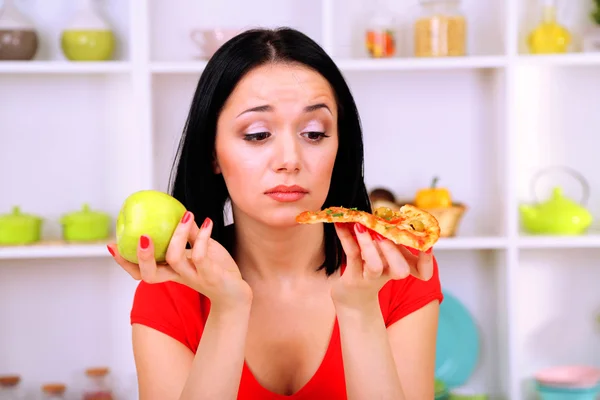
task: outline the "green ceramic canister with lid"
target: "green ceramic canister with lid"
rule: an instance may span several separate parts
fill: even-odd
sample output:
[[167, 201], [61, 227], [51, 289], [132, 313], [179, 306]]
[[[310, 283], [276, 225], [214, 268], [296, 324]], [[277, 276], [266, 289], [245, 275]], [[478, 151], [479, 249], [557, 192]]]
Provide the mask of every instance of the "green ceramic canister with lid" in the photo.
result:
[[24, 245], [38, 242], [41, 238], [41, 231], [43, 220], [41, 217], [35, 215], [22, 213], [19, 206], [13, 206], [12, 211], [7, 214], [0, 215], [0, 245]]
[[62, 216], [60, 221], [63, 228], [63, 239], [68, 242], [91, 242], [105, 240], [109, 238], [110, 233], [111, 217], [106, 213], [98, 211], [92, 211], [87, 203], [82, 206], [81, 210], [66, 214]]

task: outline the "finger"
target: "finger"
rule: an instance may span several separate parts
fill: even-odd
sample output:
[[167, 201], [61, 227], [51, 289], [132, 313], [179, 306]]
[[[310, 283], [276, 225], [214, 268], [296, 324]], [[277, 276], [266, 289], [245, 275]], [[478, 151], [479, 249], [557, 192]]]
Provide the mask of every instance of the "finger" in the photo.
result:
[[413, 248], [404, 246], [397, 246], [407, 260], [411, 269], [411, 275], [423, 280], [429, 280], [433, 275], [433, 261], [432, 248], [431, 248], [425, 252], [422, 252]]
[[200, 229], [197, 224], [195, 220], [195, 215], [191, 214], [190, 220], [185, 223], [189, 225], [187, 240], [193, 249], [193, 247], [200, 231]]
[[391, 241], [380, 235], [376, 235], [376, 239], [377, 243], [389, 267], [388, 270], [391, 279], [402, 279], [406, 277], [411, 273], [410, 264], [401, 250], [401, 246], [398, 246]]
[[367, 279], [377, 279], [383, 274], [384, 264], [382, 259], [379, 254], [379, 252], [367, 228], [362, 225], [357, 223], [355, 226], [356, 237], [361, 251], [362, 258], [365, 262], [363, 268], [363, 276]]
[[346, 268], [345, 272], [351, 275], [362, 276], [362, 264], [361, 251], [359, 246], [351, 232], [352, 232], [346, 224], [340, 223], [334, 223], [336, 233], [340, 241], [346, 257]]
[[402, 254], [409, 263], [410, 264], [416, 264], [418, 260], [418, 251], [416, 250], [412, 250], [407, 247], [403, 245], [398, 245], [397, 247]]
[[191, 258], [196, 270], [202, 269], [205, 262], [208, 250], [208, 243], [211, 236], [212, 229], [213, 225], [210, 218], [206, 218], [203, 223], [201, 227], [198, 231], [194, 240], [194, 244], [192, 248]]
[[410, 274], [422, 280], [429, 280], [433, 275], [433, 260], [432, 249], [430, 249], [426, 252], [421, 252], [417, 250], [408, 248], [404, 246], [398, 246], [398, 248], [408, 262], [410, 269]]
[[434, 271], [434, 258], [432, 252], [420, 252], [416, 266], [417, 272], [410, 272], [417, 277], [422, 280], [427, 281], [432, 278]]
[[140, 238], [137, 250], [138, 261], [139, 263], [139, 268], [142, 280], [148, 283], [159, 283], [167, 281], [179, 281], [179, 276], [169, 265], [162, 265], [158, 266], [155, 260], [154, 250], [154, 246], [150, 237], [143, 234]]
[[384, 264], [384, 273], [385, 273], [388, 266], [387, 261], [384, 256], [378, 244], [378, 239], [385, 239], [384, 237], [375, 231], [369, 229], [369, 233], [372, 239], [375, 243], [375, 247], [377, 248], [379, 255], [382, 260]]
[[171, 238], [167, 249], [165, 258], [168, 264], [180, 275], [186, 277], [190, 277], [195, 274], [195, 269], [192, 263], [188, 258], [186, 249], [188, 241], [193, 242], [195, 237], [190, 241], [190, 236], [198, 229], [194, 219], [194, 215], [190, 212], [186, 211], [183, 216], [182, 219], [176, 228]]
[[117, 248], [115, 244], [108, 244], [107, 247], [108, 251], [118, 264], [129, 274], [136, 280], [140, 280], [142, 279], [140, 270], [138, 265], [128, 261], [123, 258], [118, 252]]

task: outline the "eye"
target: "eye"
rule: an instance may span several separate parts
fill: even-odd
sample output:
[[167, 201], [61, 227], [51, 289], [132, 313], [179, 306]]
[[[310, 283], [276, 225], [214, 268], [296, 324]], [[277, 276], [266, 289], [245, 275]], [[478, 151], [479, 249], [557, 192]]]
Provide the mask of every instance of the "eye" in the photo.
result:
[[319, 141], [323, 138], [330, 137], [324, 133], [326, 132], [322, 132], [312, 131], [310, 132], [304, 132], [302, 135], [306, 137], [311, 141]]
[[249, 141], [261, 141], [266, 139], [270, 137], [272, 135], [268, 132], [256, 132], [258, 133], [246, 134], [244, 136], [244, 140]]

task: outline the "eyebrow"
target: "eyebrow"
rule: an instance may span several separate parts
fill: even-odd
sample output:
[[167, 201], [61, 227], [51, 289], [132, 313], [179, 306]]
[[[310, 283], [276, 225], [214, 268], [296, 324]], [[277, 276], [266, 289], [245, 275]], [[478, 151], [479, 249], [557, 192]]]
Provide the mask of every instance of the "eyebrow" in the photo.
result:
[[[242, 112], [236, 118], [246, 113], [253, 112], [269, 112], [273, 111], [273, 107], [269, 105], [263, 105], [261, 106], [253, 107]], [[324, 109], [328, 110], [331, 115], [332, 113], [329, 107], [324, 103], [319, 103], [307, 106], [302, 110], [306, 113], [312, 112], [320, 109]]]

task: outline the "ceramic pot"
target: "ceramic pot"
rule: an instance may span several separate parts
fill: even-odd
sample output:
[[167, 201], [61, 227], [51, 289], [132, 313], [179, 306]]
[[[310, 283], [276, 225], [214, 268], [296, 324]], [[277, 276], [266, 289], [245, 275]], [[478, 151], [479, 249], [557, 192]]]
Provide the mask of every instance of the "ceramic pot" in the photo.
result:
[[11, 213], [0, 215], [0, 245], [22, 245], [35, 243], [41, 240], [41, 230], [43, 222], [42, 218], [38, 216], [30, 214], [22, 213], [19, 206], [14, 206]]
[[88, 204], [83, 204], [81, 210], [66, 214], [61, 217], [61, 224], [63, 228], [63, 239], [68, 242], [93, 242], [108, 239], [110, 232], [110, 227], [111, 219], [109, 215], [103, 212], [95, 211], [91, 210]]
[[93, 0], [80, 0], [82, 5], [62, 32], [61, 37], [61, 48], [66, 58], [72, 61], [105, 61], [110, 60], [114, 57], [115, 43], [115, 37], [111, 27], [100, 15], [97, 11], [94, 6]]
[[4, 0], [4, 6], [0, 12], [0, 60], [30, 60], [34, 58], [37, 52], [39, 44], [38, 35], [32, 22], [22, 13], [16, 7], [13, 0]]
[[593, 27], [586, 30], [583, 36], [583, 52], [600, 52], [600, 26], [597, 25]]
[[241, 29], [210, 29], [204, 30], [198, 29], [194, 29], [190, 32], [190, 36], [193, 42], [198, 46], [202, 52], [202, 58], [206, 59], [210, 59], [219, 48], [225, 43], [241, 32]]

